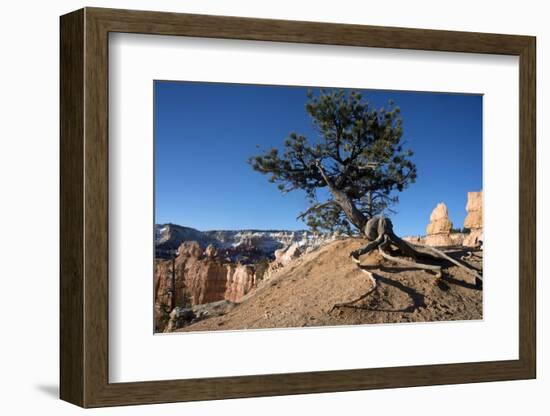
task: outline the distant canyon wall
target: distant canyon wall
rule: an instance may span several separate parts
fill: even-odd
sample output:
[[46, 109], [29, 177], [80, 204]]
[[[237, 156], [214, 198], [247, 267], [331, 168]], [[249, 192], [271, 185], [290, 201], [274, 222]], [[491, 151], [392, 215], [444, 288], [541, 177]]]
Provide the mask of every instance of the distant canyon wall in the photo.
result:
[[217, 250], [210, 246], [204, 251], [196, 241], [182, 243], [178, 250], [178, 254], [172, 259], [161, 259], [155, 261], [154, 285], [157, 328], [161, 328], [164, 324], [159, 320], [176, 307], [184, 308], [202, 304], [225, 300], [237, 302], [256, 286], [256, 278], [254, 266], [225, 262], [223, 258], [219, 257]]
[[216, 248], [220, 257], [225, 257], [228, 261], [244, 263], [253, 263], [260, 258], [267, 257], [273, 258], [275, 250], [288, 247], [293, 244], [297, 244], [301, 247], [317, 247], [324, 243], [330, 236], [305, 230], [224, 230], [200, 231], [193, 228], [172, 224], [156, 224], [155, 229], [155, 253], [157, 258], [171, 258], [183, 242], [190, 241], [196, 241], [204, 250], [209, 246]]
[[255, 284], [254, 268], [252, 266], [225, 262], [210, 245], [205, 251], [195, 241], [182, 243], [178, 251], [178, 255], [173, 259], [156, 261], [155, 274], [155, 292], [157, 301], [170, 307], [201, 304], [225, 299], [235, 301], [246, 294]]

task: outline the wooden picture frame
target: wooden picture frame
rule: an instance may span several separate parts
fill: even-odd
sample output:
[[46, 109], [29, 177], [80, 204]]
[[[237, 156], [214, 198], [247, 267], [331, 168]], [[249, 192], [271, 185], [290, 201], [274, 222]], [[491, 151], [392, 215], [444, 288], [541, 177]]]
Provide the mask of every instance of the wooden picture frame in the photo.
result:
[[[313, 393], [536, 378], [536, 274], [536, 167], [535, 130], [536, 124], [535, 37], [525, 36], [458, 32], [261, 19], [91, 8], [86, 8], [62, 16], [60, 21], [61, 39], [61, 76], [60, 107], [61, 159], [60, 326], [60, 399], [84, 407], [91, 407]], [[510, 55], [518, 56], [520, 69], [519, 113], [520, 127], [519, 236], [519, 360], [514, 360], [297, 373], [122, 383], [110, 383], [108, 377], [108, 67], [108, 36], [110, 32], [132, 33], [268, 41]]]

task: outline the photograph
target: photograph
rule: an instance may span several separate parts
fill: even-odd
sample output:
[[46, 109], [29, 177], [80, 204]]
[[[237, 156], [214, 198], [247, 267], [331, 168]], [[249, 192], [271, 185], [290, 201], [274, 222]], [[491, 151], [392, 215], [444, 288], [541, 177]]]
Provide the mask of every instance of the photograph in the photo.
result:
[[[265, 403], [288, 402], [291, 409], [325, 409], [332, 415], [365, 400], [370, 411], [387, 411], [389, 394], [400, 412], [429, 412], [434, 389], [442, 407], [464, 415], [472, 405], [493, 413], [518, 413], [517, 391], [536, 409], [545, 384], [540, 382], [540, 284], [541, 236], [540, 177], [537, 106], [541, 93], [540, 46], [544, 44], [543, 15], [528, 8], [510, 10], [495, 24], [494, 9], [476, 10], [477, 19], [459, 19], [413, 7], [392, 7], [388, 16], [356, 13], [362, 8], [338, 6], [329, 11], [293, 4], [289, 9], [211, 8], [116, 9], [93, 6], [41, 14], [44, 34], [51, 30], [54, 64], [38, 84], [60, 104], [39, 106], [54, 125], [31, 123], [27, 104], [11, 138], [29, 127], [59, 135], [57, 145], [42, 134], [25, 134], [44, 150], [29, 152], [29, 140], [7, 140], [22, 146], [27, 163], [10, 167], [9, 183], [23, 171], [33, 185], [44, 177], [43, 161], [51, 161], [56, 187], [16, 186], [22, 222], [6, 216], [15, 225], [9, 244], [21, 258], [12, 274], [17, 280], [30, 255], [12, 238], [37, 234], [21, 231], [21, 224], [42, 225], [55, 242], [38, 252], [57, 274], [57, 283], [38, 278], [45, 288], [27, 292], [35, 297], [29, 312], [48, 312], [44, 326], [17, 326], [16, 347], [35, 344], [36, 330], [55, 336], [37, 365], [13, 365], [11, 373], [33, 381], [36, 394], [60, 397], [56, 407], [132, 409], [190, 406], [232, 405], [240, 414], [244, 403], [259, 403], [250, 414], [266, 413]], [[46, 50], [45, 37], [16, 32], [41, 48], [19, 47], [30, 69]], [[55, 220], [42, 219], [44, 194], [55, 196], [51, 209]], [[28, 101], [20, 85], [37, 94], [37, 86], [14, 81], [15, 96]], [[30, 401], [28, 388], [12, 399], [14, 408]], [[20, 295], [6, 297], [18, 301], [7, 310], [21, 311]], [[267, 411], [277, 415], [288, 410], [269, 405]], [[343, 396], [353, 396], [355, 403], [340, 403]]]
[[157, 80], [153, 82], [154, 105], [154, 267], [153, 273], [154, 333], [174, 333], [410, 323], [483, 320], [483, 95], [449, 92], [407, 91], [315, 86], [269, 85]]

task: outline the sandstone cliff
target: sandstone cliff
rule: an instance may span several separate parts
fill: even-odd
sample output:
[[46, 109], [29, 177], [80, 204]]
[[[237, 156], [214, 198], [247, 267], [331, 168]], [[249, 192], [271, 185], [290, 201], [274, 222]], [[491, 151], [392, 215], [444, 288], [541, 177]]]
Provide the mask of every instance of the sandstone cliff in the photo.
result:
[[183, 308], [223, 300], [238, 301], [246, 294], [256, 286], [255, 275], [253, 266], [225, 262], [223, 258], [219, 257], [217, 251], [211, 245], [204, 251], [197, 242], [185, 242], [180, 245], [175, 258], [166, 260], [159, 260], [155, 261], [154, 285], [155, 295], [156, 327], [159, 331], [166, 323], [166, 316], [176, 307]]
[[254, 288], [256, 284], [255, 272], [254, 268], [248, 265], [235, 264], [229, 264], [227, 267], [227, 271], [224, 296], [224, 299], [234, 302], [238, 302], [240, 299]]

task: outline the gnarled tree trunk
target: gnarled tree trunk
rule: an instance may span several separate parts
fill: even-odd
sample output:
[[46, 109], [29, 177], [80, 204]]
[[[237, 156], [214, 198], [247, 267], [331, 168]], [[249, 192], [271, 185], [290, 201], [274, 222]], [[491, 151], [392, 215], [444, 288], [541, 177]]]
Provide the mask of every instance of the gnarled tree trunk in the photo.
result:
[[316, 163], [320, 173], [327, 185], [334, 199], [334, 201], [344, 212], [352, 224], [356, 226], [359, 230], [363, 230], [366, 224], [368, 219], [355, 205], [350, 197], [344, 192], [338, 189], [326, 173], [319, 162]]

